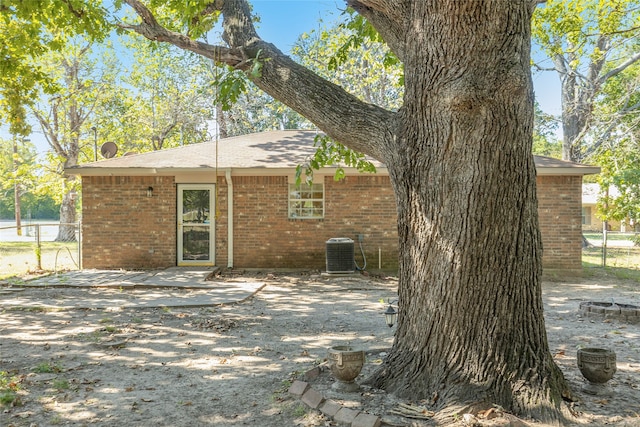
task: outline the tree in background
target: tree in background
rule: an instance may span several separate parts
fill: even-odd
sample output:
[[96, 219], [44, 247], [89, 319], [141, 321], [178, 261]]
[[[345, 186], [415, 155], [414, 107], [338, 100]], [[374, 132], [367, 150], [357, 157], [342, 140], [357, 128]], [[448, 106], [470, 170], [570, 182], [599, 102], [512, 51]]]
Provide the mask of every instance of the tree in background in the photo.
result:
[[628, 138], [618, 144], [613, 151], [604, 147], [595, 155], [602, 169], [601, 173], [598, 177], [598, 182], [600, 186], [600, 192], [597, 205], [598, 215], [603, 221], [620, 221], [637, 228], [640, 220], [640, 145], [637, 140]]
[[29, 140], [15, 136], [9, 141], [0, 139], [0, 148], [2, 152], [0, 159], [0, 175], [2, 179], [0, 183], [0, 189], [6, 196], [11, 196], [11, 202], [7, 203], [12, 206], [13, 213], [16, 223], [16, 232], [18, 236], [22, 235], [21, 214], [22, 208], [21, 201], [23, 196], [34, 186], [35, 178], [32, 172], [32, 167], [35, 162], [36, 155], [34, 147]]
[[600, 188], [598, 204], [598, 216], [605, 221], [614, 220], [633, 224], [637, 231], [640, 217], [640, 114], [627, 114], [627, 111], [637, 110], [640, 105], [640, 63], [636, 63], [619, 73], [606, 88], [597, 105], [599, 114], [610, 119], [599, 123], [600, 133], [605, 136], [592, 157], [602, 169], [597, 178]]
[[214, 118], [213, 91], [210, 84], [203, 76], [206, 72], [206, 59], [192, 53], [181, 50], [166, 44], [151, 43], [133, 34], [131, 37], [122, 37], [123, 45], [131, 52], [133, 59], [127, 72], [122, 75], [122, 86], [129, 88], [128, 93], [127, 105], [118, 117], [123, 125], [117, 127], [121, 134], [122, 142], [126, 144], [128, 150], [143, 151], [155, 150], [187, 144], [202, 142], [208, 140], [208, 122]]
[[640, 10], [635, 0], [549, 0], [534, 13], [533, 26], [533, 38], [554, 64], [551, 68], [537, 63], [537, 69], [556, 71], [560, 77], [561, 87], [563, 145], [562, 155], [565, 160], [581, 162], [590, 157], [608, 137], [606, 127], [598, 123], [612, 124], [612, 120], [620, 120], [623, 115], [639, 112], [640, 105], [629, 101], [632, 92], [623, 93], [617, 109], [606, 112], [597, 108], [597, 102], [615, 77], [640, 60], [640, 51], [636, 40], [640, 33], [640, 27], [636, 24], [640, 18]]
[[562, 143], [557, 136], [558, 121], [555, 117], [542, 111], [537, 102], [535, 105], [534, 127], [533, 138], [533, 154], [561, 159], [562, 157]]
[[3, 0], [0, 4], [0, 34], [4, 34], [0, 46], [0, 119], [9, 123], [11, 134], [28, 135], [31, 129], [27, 119], [28, 107], [36, 104], [40, 90], [52, 95], [56, 90], [56, 85], [42, 68], [39, 58], [48, 52], [61, 50], [69, 37], [76, 35], [84, 35], [92, 39], [101, 40], [107, 35], [108, 22], [104, 18], [107, 11], [101, 7], [101, 0], [87, 0], [84, 5], [75, 4], [77, 8], [65, 1], [48, 1], [45, 6], [40, 2], [16, 0]]
[[52, 53], [46, 57], [44, 71], [48, 73], [48, 79], [56, 84], [58, 89], [54, 95], [43, 94], [40, 103], [31, 107], [31, 111], [36, 118], [52, 151], [48, 156], [50, 172], [54, 172], [58, 176], [50, 181], [50, 186], [60, 199], [60, 226], [56, 241], [75, 241], [76, 205], [79, 184], [74, 176], [64, 176], [64, 168], [77, 165], [83, 157], [93, 160], [94, 156], [89, 124], [91, 115], [100, 98], [107, 96], [113, 81], [113, 69], [107, 62], [98, 67], [90, 44], [78, 39], [74, 43], [69, 43], [63, 51]]
[[344, 88], [365, 102], [381, 106], [391, 110], [397, 110], [402, 105], [404, 72], [402, 64], [386, 45], [380, 36], [363, 17], [350, 10], [351, 18], [348, 22], [335, 24], [331, 27], [322, 26], [299, 37], [292, 49], [292, 58], [324, 78]]
[[[54, 200], [42, 191], [42, 177], [36, 173], [40, 168], [37, 162], [36, 149], [32, 142], [23, 138], [16, 138], [9, 140], [0, 138], [0, 195], [0, 219], [15, 219], [15, 188], [20, 189], [19, 198], [21, 206], [22, 219], [54, 219], [58, 214], [59, 206], [55, 206]], [[17, 149], [14, 154], [14, 146]]]

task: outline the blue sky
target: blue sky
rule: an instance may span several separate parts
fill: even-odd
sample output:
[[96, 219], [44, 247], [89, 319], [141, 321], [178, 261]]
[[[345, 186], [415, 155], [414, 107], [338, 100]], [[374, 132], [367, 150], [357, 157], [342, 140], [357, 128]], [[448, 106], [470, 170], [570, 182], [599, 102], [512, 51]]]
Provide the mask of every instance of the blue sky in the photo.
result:
[[264, 40], [274, 44], [284, 52], [288, 53], [290, 49], [300, 34], [318, 28], [320, 19], [328, 23], [337, 20], [345, 7], [343, 1], [339, 0], [251, 0], [255, 11], [261, 18], [261, 22], [257, 24], [258, 33]]

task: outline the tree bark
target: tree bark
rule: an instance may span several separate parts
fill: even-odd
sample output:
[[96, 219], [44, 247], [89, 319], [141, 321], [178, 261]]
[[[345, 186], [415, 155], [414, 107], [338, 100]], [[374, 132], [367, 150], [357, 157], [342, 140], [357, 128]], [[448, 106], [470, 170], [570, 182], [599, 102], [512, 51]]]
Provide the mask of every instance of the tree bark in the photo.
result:
[[[541, 241], [538, 229], [535, 167], [532, 154], [533, 90], [530, 72], [530, 22], [534, 1], [494, 0], [427, 0], [415, 1], [381, 0], [346, 0], [378, 29], [394, 38], [390, 46], [405, 63], [405, 105], [396, 113], [363, 102], [297, 64], [257, 36], [244, 0], [226, 0], [223, 7], [225, 39], [230, 45], [229, 51], [240, 52], [247, 58], [262, 58], [261, 75], [252, 77], [257, 86], [307, 117], [326, 133], [349, 147], [386, 163], [397, 200], [399, 244], [399, 320], [393, 350], [369, 383], [410, 399], [432, 399], [435, 409], [473, 405], [488, 406], [496, 404], [514, 412], [546, 420], [562, 420], [562, 397], [570, 394], [563, 376], [551, 357], [546, 337], [541, 292]], [[172, 42], [162, 31], [153, 32], [152, 19], [138, 26], [146, 37]], [[173, 43], [205, 55], [216, 49], [195, 47], [177, 37]], [[140, 8], [139, 0], [127, 0]]]
[[415, 30], [406, 40], [405, 95], [397, 152], [386, 160], [397, 196], [400, 248], [399, 322], [393, 349], [371, 384], [407, 397], [436, 398], [446, 404], [496, 403], [513, 411], [547, 419], [556, 417], [567, 387], [562, 374], [553, 361], [548, 348], [541, 299], [541, 242], [538, 226], [534, 162], [532, 156], [533, 96], [529, 65], [530, 51], [529, 31], [530, 11], [522, 2], [458, 2], [424, 1], [414, 3], [410, 18]]
[[75, 197], [76, 193], [73, 191], [69, 191], [64, 194], [60, 209], [60, 223], [57, 238], [56, 236], [55, 241], [67, 242], [76, 241], [76, 226], [75, 224], [77, 220], [76, 215]]
[[[50, 101], [50, 115], [48, 116], [34, 108], [32, 112], [40, 124], [45, 138], [54, 151], [63, 161], [63, 169], [77, 165], [81, 149], [80, 140], [82, 128], [92, 107], [82, 102], [82, 94], [87, 90], [86, 83], [81, 80], [82, 59], [89, 51], [91, 45], [86, 45], [80, 49], [77, 54], [64, 56], [60, 61], [60, 66], [64, 71], [62, 78], [64, 82], [64, 86], [68, 92], [66, 96], [60, 95]], [[75, 185], [75, 178], [62, 174], [60, 178], [63, 182], [62, 187], [64, 192], [60, 208], [60, 224], [56, 241], [76, 241], [76, 211], [75, 200], [76, 196]]]

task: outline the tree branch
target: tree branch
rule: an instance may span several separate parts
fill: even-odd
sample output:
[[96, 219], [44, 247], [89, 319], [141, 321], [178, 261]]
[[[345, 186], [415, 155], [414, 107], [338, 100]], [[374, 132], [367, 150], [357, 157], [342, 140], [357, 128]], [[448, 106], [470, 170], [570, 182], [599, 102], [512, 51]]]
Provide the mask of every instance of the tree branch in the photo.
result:
[[600, 80], [598, 77], [602, 71], [603, 68], [606, 61], [606, 56], [609, 51], [610, 45], [608, 36], [599, 36], [596, 42], [596, 48], [601, 52], [601, 56], [593, 60], [590, 65], [587, 74], [587, 79], [586, 77], [587, 84], [591, 86], [594, 91], [595, 91], [599, 88], [600, 84], [604, 83], [604, 80]]
[[546, 3], [546, 0], [530, 0], [530, 9], [532, 13], [538, 5]]
[[202, 17], [205, 17], [221, 10], [224, 2], [224, 0], [214, 0], [206, 6], [204, 10], [200, 14], [196, 16], [192, 19], [192, 24], [197, 25]]
[[393, 124], [396, 114], [374, 105], [363, 102], [340, 87], [320, 77], [308, 69], [296, 63], [269, 44], [259, 41], [254, 48], [263, 52], [264, 60], [260, 78], [250, 78], [256, 85], [275, 98], [280, 100], [310, 120], [328, 135], [350, 148], [385, 162], [381, 144]]
[[544, 67], [535, 62], [533, 62], [532, 65], [537, 71], [560, 71], [555, 67]]
[[118, 24], [120, 28], [133, 31], [152, 41], [167, 42], [172, 44], [180, 48], [191, 51], [213, 60], [219, 63], [223, 63], [235, 67], [242, 66], [246, 59], [240, 49], [235, 49], [222, 46], [218, 46], [194, 40], [182, 34], [168, 30], [160, 25], [155, 18], [150, 10], [139, 0], [125, 0], [126, 3], [133, 8], [137, 15], [141, 18], [142, 22], [136, 25], [122, 23]]
[[347, 5], [366, 18], [371, 24], [381, 35], [389, 47], [400, 60], [404, 62], [404, 50], [405, 24], [406, 9], [404, 1], [396, 0], [346, 0]]
[[[257, 60], [261, 66], [260, 73], [247, 75], [249, 79], [268, 94], [281, 101], [310, 120], [328, 135], [352, 149], [363, 153], [384, 162], [382, 143], [389, 135], [389, 129], [393, 127], [396, 114], [374, 105], [363, 102], [340, 87], [326, 80], [292, 60], [273, 45], [262, 40], [258, 36], [253, 25], [249, 6], [246, 0], [225, 0], [222, 7], [223, 19], [223, 38], [231, 47], [212, 46], [206, 43], [195, 41], [184, 35], [167, 30], [158, 23], [151, 11], [138, 0], [125, 0], [143, 21], [137, 25], [119, 25], [125, 29], [132, 30], [151, 40], [166, 42], [246, 71]], [[389, 3], [398, 3], [394, 0]]]
[[561, 54], [556, 54], [551, 58], [554, 64], [555, 69], [561, 74], [564, 75], [568, 74], [567, 73], [567, 64], [565, 59], [563, 55]]
[[617, 67], [611, 70], [602, 76], [599, 80], [599, 84], [603, 84], [606, 80], [618, 74], [639, 60], [640, 60], [640, 51], [626, 61]]
[[32, 108], [32, 112], [38, 121], [43, 131], [45, 138], [53, 150], [60, 156], [66, 159], [68, 156], [68, 154], [60, 144], [57, 137], [57, 133], [52, 128], [48, 120], [38, 111], [34, 108]]

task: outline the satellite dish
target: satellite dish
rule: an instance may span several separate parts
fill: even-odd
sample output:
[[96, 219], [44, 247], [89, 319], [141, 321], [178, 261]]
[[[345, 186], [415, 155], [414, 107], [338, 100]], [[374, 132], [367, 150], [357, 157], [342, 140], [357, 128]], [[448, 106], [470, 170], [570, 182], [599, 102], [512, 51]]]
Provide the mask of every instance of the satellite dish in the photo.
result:
[[113, 142], [109, 141], [104, 143], [101, 147], [101, 153], [103, 157], [108, 159], [113, 157], [116, 155], [117, 151], [117, 145]]

